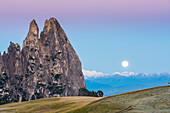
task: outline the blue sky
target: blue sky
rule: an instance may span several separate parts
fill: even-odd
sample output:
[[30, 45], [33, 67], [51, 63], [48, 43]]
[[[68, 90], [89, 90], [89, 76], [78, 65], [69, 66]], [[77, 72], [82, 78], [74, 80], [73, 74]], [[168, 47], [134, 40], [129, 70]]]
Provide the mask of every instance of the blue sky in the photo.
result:
[[[22, 42], [25, 38], [27, 34], [28, 30], [29, 24], [33, 18], [36, 19], [41, 31], [42, 30], [45, 19], [52, 17], [57, 18], [67, 35], [74, 48], [78, 54], [81, 60], [83, 69], [88, 70], [95, 70], [98, 72], [108, 73], [130, 71], [139, 73], [140, 72], [149, 73], [166, 72], [170, 72], [170, 4], [170, 0], [146, 0], [140, 1], [130, 0], [127, 4], [127, 1], [123, 0], [120, 1], [116, 0], [115, 1], [109, 0], [104, 1], [100, 0], [99, 4], [96, 4], [95, 0], [83, 2], [83, 4], [75, 0], [68, 6], [66, 1], [56, 0], [50, 0], [50, 3], [46, 10], [44, 10], [44, 5], [48, 3], [44, 1], [42, 3], [38, 0], [31, 6], [32, 3], [28, 1], [21, 2], [20, 0], [15, 0], [14, 5], [10, 7], [7, 5], [11, 2], [8, 0], [2, 0], [0, 3], [0, 51], [2, 52], [8, 48], [10, 41], [18, 43], [22, 46]], [[122, 68], [121, 63], [124, 60], [129, 61], [129, 68]], [[84, 6], [88, 6], [90, 3], [89, 9]], [[57, 7], [58, 3], [61, 5]], [[61, 9], [56, 9], [59, 7]]]
[[[166, 25], [153, 24], [149, 25], [149, 24], [145, 25], [137, 24], [134, 24], [130, 25], [123, 25], [119, 26], [109, 25], [106, 27], [100, 27], [97, 29], [92, 28], [79, 31], [78, 32], [83, 35], [81, 35], [80, 40], [72, 39], [77, 41], [72, 42], [77, 50], [80, 57], [83, 62], [83, 69], [90, 70], [95, 70], [101, 72], [107, 73], [128, 71], [139, 72], [151, 73], [162, 72], [169, 72], [170, 66], [170, 59], [169, 61], [170, 55], [170, 43], [169, 45], [170, 39], [170, 33], [169, 31], [170, 27]], [[128, 68], [122, 68], [121, 63], [122, 60], [127, 60], [130, 64]], [[78, 34], [74, 34], [70, 33], [70, 37], [79, 39], [78, 38]]]

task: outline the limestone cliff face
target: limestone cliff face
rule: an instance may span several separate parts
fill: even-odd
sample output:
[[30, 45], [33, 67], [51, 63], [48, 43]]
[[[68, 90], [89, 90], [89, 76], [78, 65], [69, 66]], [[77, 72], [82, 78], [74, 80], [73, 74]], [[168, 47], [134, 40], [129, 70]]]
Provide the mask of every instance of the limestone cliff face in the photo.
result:
[[81, 63], [75, 51], [69, 41], [64, 31], [58, 22], [55, 18], [51, 18], [45, 21], [44, 27], [39, 40], [38, 33], [39, 35], [39, 30], [35, 20], [30, 23], [29, 31], [26, 38], [23, 42], [23, 48], [20, 52], [20, 46], [11, 42], [8, 49], [8, 53], [3, 52], [5, 53], [1, 56], [0, 54], [0, 98], [1, 104], [9, 102], [14, 102], [30, 100], [41, 98], [49, 97], [64, 96], [78, 96], [80, 88], [85, 88], [84, 76], [82, 72]]

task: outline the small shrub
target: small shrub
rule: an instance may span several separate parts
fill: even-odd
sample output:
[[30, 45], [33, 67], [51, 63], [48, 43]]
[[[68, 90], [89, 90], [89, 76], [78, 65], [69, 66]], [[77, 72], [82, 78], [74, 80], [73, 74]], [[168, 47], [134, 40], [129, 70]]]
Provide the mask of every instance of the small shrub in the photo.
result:
[[104, 94], [100, 89], [97, 93], [98, 97], [103, 97], [104, 95]]

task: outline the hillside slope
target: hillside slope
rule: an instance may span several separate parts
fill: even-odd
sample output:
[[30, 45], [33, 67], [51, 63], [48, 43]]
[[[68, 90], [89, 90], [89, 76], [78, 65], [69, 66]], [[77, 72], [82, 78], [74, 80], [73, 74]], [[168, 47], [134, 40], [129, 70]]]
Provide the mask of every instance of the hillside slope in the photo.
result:
[[158, 87], [146, 89], [130, 92], [112, 96], [104, 98], [100, 100], [93, 102], [90, 104], [80, 109], [70, 112], [71, 113], [169, 113], [170, 111], [170, 86], [160, 86], [162, 87]]
[[2, 105], [0, 107], [0, 113], [57, 113], [55, 112], [63, 113], [77, 109], [78, 109], [85, 106], [93, 101], [95, 101], [102, 98], [96, 97], [78, 97], [74, 96], [76, 97], [59, 97], [47, 98], [34, 100], [23, 102], [13, 103]]
[[102, 113], [169, 113], [170, 111], [170, 86], [160, 86], [162, 87], [157, 87], [146, 89], [130, 92], [117, 95], [110, 96], [105, 98], [93, 97], [59, 97], [47, 98], [35, 100], [24, 102], [13, 103], [2, 105], [0, 107], [0, 113], [52, 113]]

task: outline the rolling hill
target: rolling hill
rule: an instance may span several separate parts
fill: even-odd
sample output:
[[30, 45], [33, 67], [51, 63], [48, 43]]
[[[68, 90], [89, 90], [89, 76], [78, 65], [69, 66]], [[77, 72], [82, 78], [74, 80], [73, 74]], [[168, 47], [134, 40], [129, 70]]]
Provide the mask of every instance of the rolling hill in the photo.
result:
[[95, 97], [59, 97], [47, 98], [16, 103], [12, 103], [3, 105], [0, 106], [0, 113], [52, 113], [102, 113], [169, 113], [170, 111], [170, 86], [159, 86], [161, 87], [157, 87], [139, 90], [120, 94], [107, 97], [103, 98]]
[[97, 101], [93, 102], [90, 104], [80, 109], [73, 111], [69, 112], [72, 113], [169, 113], [170, 111], [170, 86], [160, 86], [162, 87], [157, 87], [146, 89], [130, 92], [112, 96], [107, 97]]
[[3, 105], [0, 105], [0, 113], [57, 113], [55, 112], [63, 113], [77, 109], [82, 107], [96, 100], [101, 99], [101, 97], [78, 97], [74, 96], [76, 97], [56, 97], [40, 99], [28, 101], [25, 102], [11, 103]]

